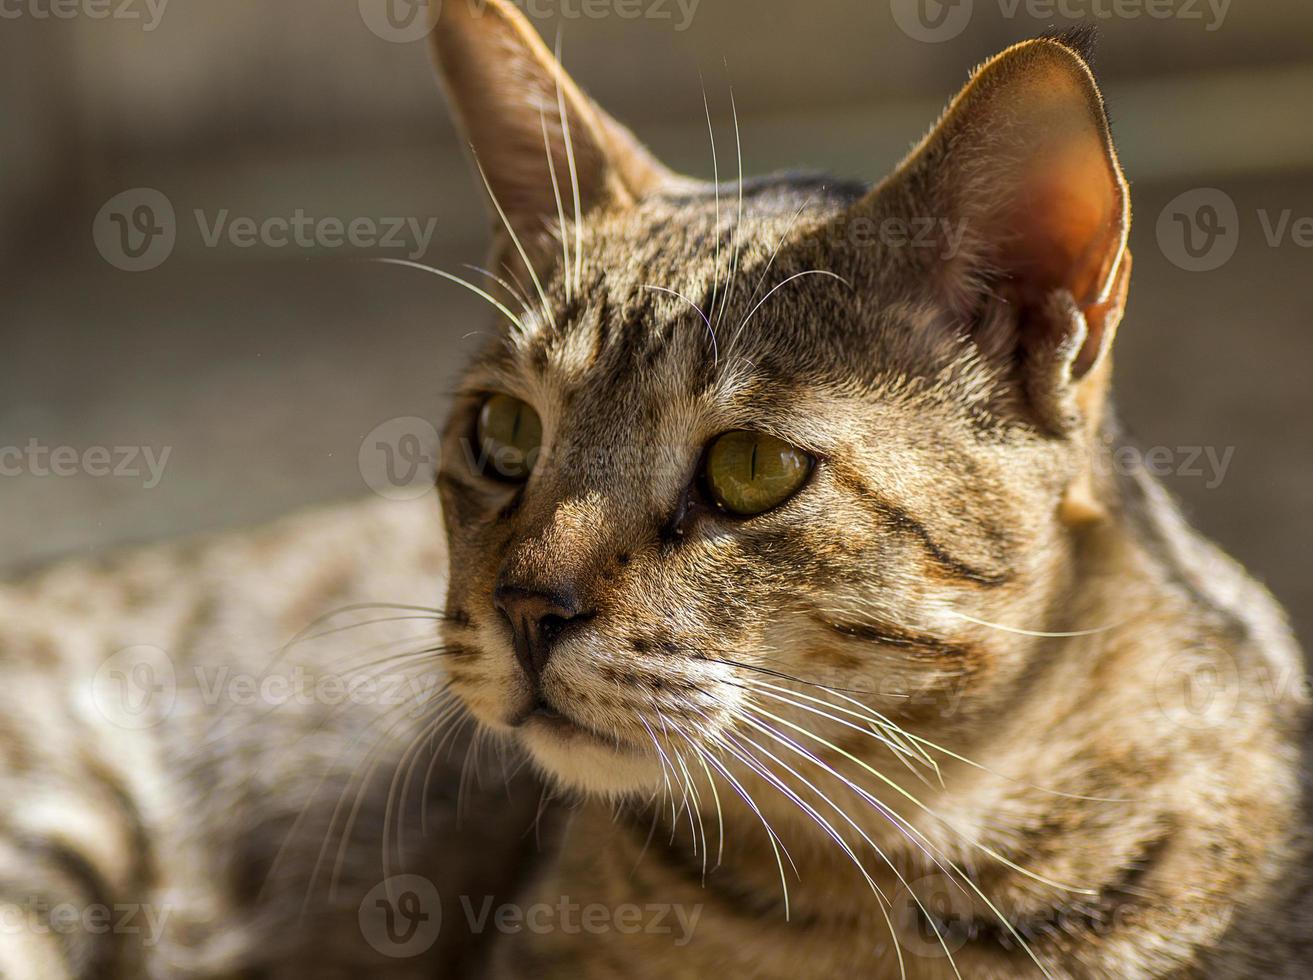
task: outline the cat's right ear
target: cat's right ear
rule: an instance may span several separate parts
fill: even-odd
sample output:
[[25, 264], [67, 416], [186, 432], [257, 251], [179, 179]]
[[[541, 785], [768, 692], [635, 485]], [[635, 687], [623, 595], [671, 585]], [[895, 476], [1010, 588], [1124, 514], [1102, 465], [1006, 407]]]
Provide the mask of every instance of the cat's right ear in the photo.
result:
[[891, 220], [909, 227], [938, 229], [937, 248], [888, 248], [881, 257], [886, 269], [907, 261], [906, 277], [931, 284], [942, 304], [987, 357], [1017, 370], [1032, 403], [1047, 425], [1064, 432], [1081, 422], [1096, 425], [1107, 384], [1110, 346], [1125, 305], [1131, 262], [1127, 242], [1130, 223], [1129, 193], [1112, 141], [1103, 102], [1080, 37], [1041, 38], [1015, 45], [982, 66], [932, 131], [901, 167], [854, 208], [878, 227]]
[[444, 0], [431, 36], [441, 77], [494, 205], [490, 210], [497, 225], [499, 207], [513, 227], [532, 235], [547, 226], [576, 221], [598, 206], [624, 206], [678, 179], [647, 152], [628, 130], [597, 107], [570, 78], [523, 15], [506, 0]]

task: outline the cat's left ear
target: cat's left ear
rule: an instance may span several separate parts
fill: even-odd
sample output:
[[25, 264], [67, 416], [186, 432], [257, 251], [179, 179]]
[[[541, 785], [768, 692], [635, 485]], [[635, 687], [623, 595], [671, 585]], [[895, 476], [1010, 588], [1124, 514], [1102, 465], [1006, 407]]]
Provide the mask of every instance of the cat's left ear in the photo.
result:
[[441, 77], [478, 165], [497, 204], [520, 233], [536, 234], [562, 214], [568, 222], [601, 205], [624, 206], [678, 179], [650, 155], [626, 128], [602, 111], [567, 74], [525, 17], [508, 0], [447, 0], [442, 4], [431, 36]]
[[857, 206], [882, 219], [922, 220], [946, 231], [951, 248], [909, 257], [919, 275], [928, 276], [956, 320], [965, 325], [984, 354], [1017, 366], [1032, 405], [1046, 425], [1066, 431], [1101, 414], [1108, 372], [1108, 350], [1123, 311], [1132, 263], [1127, 245], [1130, 222], [1129, 192], [1113, 145], [1103, 101], [1079, 40], [1043, 38], [1015, 45], [981, 67], [938, 124], [901, 168]]

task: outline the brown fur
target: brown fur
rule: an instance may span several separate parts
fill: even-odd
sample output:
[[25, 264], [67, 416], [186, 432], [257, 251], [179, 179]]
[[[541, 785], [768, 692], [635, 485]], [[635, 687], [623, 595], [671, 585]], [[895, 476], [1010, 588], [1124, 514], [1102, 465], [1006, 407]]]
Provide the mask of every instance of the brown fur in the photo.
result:
[[[496, 203], [495, 296], [505, 328], [470, 367], [446, 428], [440, 484], [447, 548], [431, 507], [380, 502], [294, 518], [267, 530], [62, 566], [0, 590], [1, 910], [138, 903], [171, 914], [157, 943], [132, 934], [21, 928], [0, 932], [0, 973], [7, 977], [470, 976], [486, 953], [496, 977], [649, 977], [1302, 977], [1311, 951], [1303, 661], [1272, 598], [1190, 528], [1146, 472], [1115, 477], [1107, 461], [1121, 437], [1109, 399], [1112, 345], [1130, 284], [1129, 201], [1094, 78], [1073, 39], [1018, 44], [983, 67], [909, 161], [876, 188], [798, 176], [710, 186], [670, 174], [575, 86], [508, 2], [448, 0], [433, 35], [445, 78]], [[779, 507], [744, 521], [710, 506], [696, 476], [709, 440], [741, 427], [772, 433], [816, 459], [807, 484]], [[470, 937], [460, 910], [531, 877], [519, 901], [683, 910], [689, 932], [567, 929]], [[215, 701], [203, 688], [226, 670], [258, 677], [301, 669], [317, 676], [391, 672], [444, 685], [394, 706]], [[430, 877], [444, 898], [442, 940], [419, 956], [394, 958], [367, 943], [357, 920], [363, 898], [394, 870]], [[177, 671], [176, 704], [153, 728], [121, 728], [95, 706], [96, 677], [116, 650], [157, 646]], [[476, 412], [490, 392], [527, 400], [543, 419], [544, 452], [523, 486], [485, 478], [473, 449]], [[534, 686], [519, 665], [493, 590], [502, 584], [575, 595], [588, 614], [561, 635]], [[469, 715], [573, 803], [561, 837], [525, 775], [480, 790], [442, 750]], [[872, 227], [927, 217], [941, 222], [927, 247], [869, 237]], [[1218, 680], [1212, 705], [1195, 703], [1181, 677]], [[566, 727], [529, 712], [541, 698], [575, 723]], [[540, 815], [546, 865], [523, 830]]]
[[[1252, 976], [1264, 955], [1292, 976], [1298, 957], [1237, 923], [1289, 913], [1276, 889], [1304, 864], [1300, 825], [1301, 659], [1271, 598], [1189, 530], [1145, 473], [1118, 481], [1102, 463], [1119, 434], [1107, 397], [1111, 345], [1129, 287], [1129, 202], [1097, 88], [1080, 52], [1061, 39], [1019, 44], [984, 67], [904, 167], [872, 191], [828, 181], [782, 178], [737, 188], [648, 179], [643, 192], [603, 166], [610, 123], [570, 85], [566, 121], [587, 160], [581, 220], [554, 204], [546, 153], [561, 161], [565, 127], [550, 98], [560, 70], [509, 6], [475, 18], [453, 3], [437, 24], [438, 57], [480, 160], [502, 159], [546, 125], [552, 140], [485, 174], [496, 199], [539, 202], [537, 214], [509, 214], [495, 258], [516, 281], [542, 283], [521, 296], [526, 315], [472, 367], [448, 427], [442, 490], [453, 563], [447, 603], [466, 612], [481, 657], [453, 687], [485, 726], [523, 744], [546, 776], [589, 797], [535, 898], [706, 905], [693, 943], [675, 950], [666, 936], [524, 936], [502, 948], [505, 975], [636, 976], [952, 976], [949, 957], [917, 937], [933, 917], [906, 900], [907, 889], [947, 893], [963, 936], [952, 957], [963, 976]], [[698, 499], [695, 475], [703, 445], [733, 428], [764, 429], [820, 460], [809, 484], [784, 506], [747, 522], [725, 517]], [[531, 403], [545, 422], [544, 453], [526, 487], [490, 483], [468, 464], [474, 412], [486, 392], [505, 392]], [[517, 666], [492, 591], [501, 582], [578, 595], [590, 618], [558, 642], [536, 690]], [[852, 691], [866, 709], [941, 748], [923, 785], [892, 749], [840, 722]], [[855, 242], [855, 225], [923, 217], [958, 221], [965, 232], [959, 252]], [[1240, 694], [1224, 716], [1193, 725], [1172, 671], [1216, 662]], [[719, 782], [726, 852], [702, 878], [713, 779]], [[525, 713], [539, 696], [584, 729], [565, 736]], [[511, 80], [500, 88], [465, 84], [475, 50]], [[765, 822], [792, 851], [787, 924], [779, 871]], [[732, 766], [750, 805], [699, 761], [713, 756]], [[819, 697], [830, 718], [800, 709], [799, 694]], [[887, 915], [871, 888], [902, 898]]]

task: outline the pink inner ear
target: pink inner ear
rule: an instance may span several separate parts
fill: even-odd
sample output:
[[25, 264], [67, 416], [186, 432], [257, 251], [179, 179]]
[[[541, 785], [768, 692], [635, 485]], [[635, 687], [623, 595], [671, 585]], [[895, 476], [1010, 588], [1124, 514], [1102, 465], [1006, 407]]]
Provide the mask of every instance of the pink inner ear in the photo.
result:
[[1104, 150], [1098, 141], [1084, 134], [1034, 153], [1010, 201], [1004, 204], [1007, 234], [1001, 262], [1026, 297], [1037, 300], [1057, 289], [1067, 289], [1082, 308], [1096, 302], [1105, 289], [1121, 246], [1122, 203]]

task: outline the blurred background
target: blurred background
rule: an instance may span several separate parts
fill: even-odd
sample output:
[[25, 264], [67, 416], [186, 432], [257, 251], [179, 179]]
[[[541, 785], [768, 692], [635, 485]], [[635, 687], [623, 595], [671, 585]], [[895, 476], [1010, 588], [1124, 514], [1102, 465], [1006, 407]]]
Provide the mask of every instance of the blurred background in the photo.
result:
[[[369, 494], [359, 453], [369, 433], [399, 416], [434, 420], [485, 316], [478, 300], [438, 278], [368, 259], [417, 259], [450, 270], [482, 260], [488, 223], [430, 69], [417, 0], [0, 0], [0, 569], [18, 570], [53, 558], [161, 536], [241, 525], [309, 504]], [[1265, 580], [1290, 609], [1306, 642], [1312, 635], [1313, 403], [1313, 5], [1299, 0], [595, 0], [525, 0], [520, 4], [583, 85], [678, 170], [711, 177], [704, 90], [716, 125], [722, 176], [733, 173], [732, 84], [749, 173], [804, 166], [874, 180], [900, 159], [978, 62], [1013, 41], [1083, 22], [1101, 28], [1097, 60], [1136, 205], [1132, 302], [1119, 339], [1117, 387], [1125, 421], [1196, 522]]]

